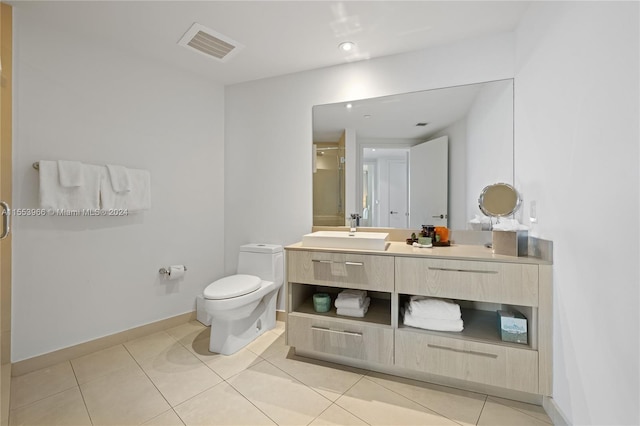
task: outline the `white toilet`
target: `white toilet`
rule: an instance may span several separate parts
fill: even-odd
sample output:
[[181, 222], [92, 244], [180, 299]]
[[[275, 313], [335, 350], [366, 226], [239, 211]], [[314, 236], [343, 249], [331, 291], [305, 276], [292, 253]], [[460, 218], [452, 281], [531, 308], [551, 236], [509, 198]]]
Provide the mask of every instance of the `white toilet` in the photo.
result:
[[267, 244], [248, 244], [240, 247], [237, 274], [225, 277], [210, 284], [204, 291], [204, 309], [211, 318], [210, 351], [226, 355], [235, 353], [266, 331], [275, 327], [276, 317], [276, 303], [277, 293], [284, 281], [284, 256], [282, 246]]

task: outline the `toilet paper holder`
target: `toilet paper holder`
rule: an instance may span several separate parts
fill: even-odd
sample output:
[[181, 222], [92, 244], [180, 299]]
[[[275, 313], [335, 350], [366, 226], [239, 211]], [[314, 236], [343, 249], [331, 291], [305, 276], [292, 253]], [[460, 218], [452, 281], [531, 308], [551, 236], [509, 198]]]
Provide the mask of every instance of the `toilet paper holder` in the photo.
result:
[[[169, 267], [165, 268], [166, 267], [163, 267], [159, 269], [159, 273], [162, 275], [170, 276], [171, 275], [171, 271]], [[185, 266], [184, 265], [184, 269], [185, 273], [187, 271], [187, 267]]]

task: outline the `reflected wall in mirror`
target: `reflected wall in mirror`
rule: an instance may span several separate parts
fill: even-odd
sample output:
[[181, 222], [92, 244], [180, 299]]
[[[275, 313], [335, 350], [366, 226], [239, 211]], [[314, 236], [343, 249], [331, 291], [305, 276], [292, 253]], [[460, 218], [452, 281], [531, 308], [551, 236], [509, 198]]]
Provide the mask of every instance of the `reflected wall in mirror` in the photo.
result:
[[[469, 229], [468, 221], [480, 213], [476, 198], [484, 187], [493, 182], [513, 182], [513, 80], [509, 79], [326, 105], [313, 106], [314, 182], [313, 226], [343, 226], [351, 213], [360, 213], [362, 226], [391, 227], [418, 229], [422, 225], [448, 226], [453, 229]], [[322, 147], [332, 147], [336, 157], [330, 160], [334, 168], [329, 179], [324, 179], [325, 168], [320, 166], [328, 152]]]

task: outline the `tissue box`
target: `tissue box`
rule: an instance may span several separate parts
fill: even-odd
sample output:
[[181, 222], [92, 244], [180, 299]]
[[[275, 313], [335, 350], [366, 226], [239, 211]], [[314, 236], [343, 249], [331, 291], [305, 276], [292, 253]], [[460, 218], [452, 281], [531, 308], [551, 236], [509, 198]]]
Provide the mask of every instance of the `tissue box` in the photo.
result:
[[494, 231], [492, 233], [492, 245], [494, 254], [513, 256], [526, 256], [528, 251], [528, 230], [508, 231]]
[[497, 310], [498, 320], [498, 330], [502, 341], [526, 344], [528, 343], [527, 324], [527, 319], [520, 312], [514, 311], [507, 311]]

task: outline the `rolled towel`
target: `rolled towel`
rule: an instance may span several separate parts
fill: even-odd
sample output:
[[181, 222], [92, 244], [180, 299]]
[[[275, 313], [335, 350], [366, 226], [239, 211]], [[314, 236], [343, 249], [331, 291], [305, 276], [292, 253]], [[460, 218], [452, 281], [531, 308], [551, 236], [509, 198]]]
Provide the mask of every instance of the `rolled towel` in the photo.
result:
[[336, 308], [352, 308], [356, 309], [361, 308], [366, 298], [367, 292], [362, 290], [345, 290], [339, 293], [334, 303]]
[[452, 320], [435, 319], [415, 317], [406, 309], [403, 322], [406, 325], [419, 328], [437, 331], [459, 332], [463, 331], [464, 327], [462, 319]]
[[415, 317], [445, 320], [456, 320], [461, 318], [461, 313], [460, 306], [452, 301], [447, 299], [443, 299], [418, 296], [412, 296], [407, 308], [411, 315]]
[[84, 183], [83, 164], [77, 161], [73, 161], [57, 160], [58, 166], [59, 182], [62, 187], [81, 187]]
[[361, 308], [347, 308], [343, 307], [337, 308], [336, 313], [339, 315], [355, 317], [359, 317], [361, 318], [365, 316], [367, 312], [370, 305], [370, 298], [367, 296]]

